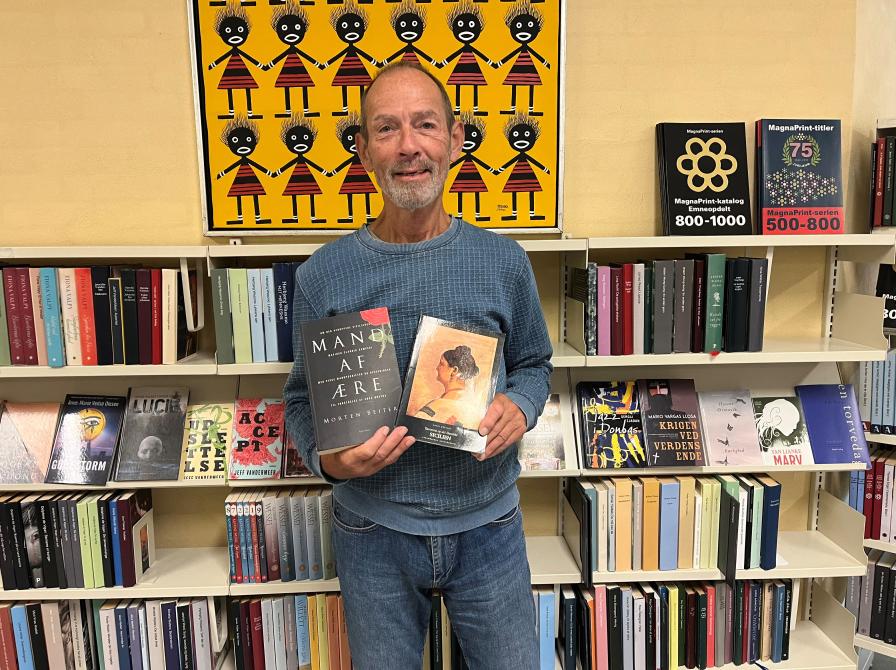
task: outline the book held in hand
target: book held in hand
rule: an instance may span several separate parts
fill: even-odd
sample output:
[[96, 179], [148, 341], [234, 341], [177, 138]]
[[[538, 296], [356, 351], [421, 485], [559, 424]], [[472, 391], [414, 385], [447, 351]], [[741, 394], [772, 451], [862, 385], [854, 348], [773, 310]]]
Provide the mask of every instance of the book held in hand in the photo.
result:
[[104, 485], [107, 481], [111, 464], [115, 451], [126, 407], [127, 399], [121, 396], [90, 396], [70, 394], [66, 396], [62, 406], [45, 483]]
[[177, 479], [181, 460], [185, 416], [189, 394], [188, 388], [137, 387], [131, 390], [123, 426], [115, 477], [115, 481], [160, 481]]
[[401, 396], [401, 380], [397, 363], [388, 310], [384, 307], [301, 323], [304, 359], [317, 448], [320, 453], [337, 451], [363, 443], [380, 428], [394, 423]]
[[661, 466], [705, 466], [703, 439], [700, 422], [698, 400], [693, 380], [686, 379], [650, 380], [641, 379], [638, 383], [642, 425], [646, 450], [648, 467]]
[[230, 452], [229, 479], [279, 479], [281, 475], [282, 455], [284, 444], [284, 402], [280, 399], [250, 398], [241, 398], [236, 400], [234, 410], [232, 442]]
[[485, 451], [486, 437], [479, 434], [478, 428], [494, 396], [499, 366], [499, 357], [503, 349], [504, 335], [422, 315], [415, 340], [396, 424], [407, 426], [409, 435], [423, 442], [478, 453]]
[[192, 404], [187, 407], [179, 479], [183, 481], [201, 480], [206, 481], [216, 480], [223, 483], [227, 476], [227, 447], [230, 442], [233, 422], [233, 403], [215, 404]]
[[765, 465], [802, 465], [814, 463], [801, 403], [799, 398], [795, 396], [785, 397], [753, 397], [753, 408], [761, 452]]
[[642, 433], [639, 397], [636, 382], [632, 381], [610, 382], [580, 382], [576, 388], [579, 417], [580, 437], [583, 450], [583, 465], [588, 468], [609, 468], [646, 467], [647, 463]]

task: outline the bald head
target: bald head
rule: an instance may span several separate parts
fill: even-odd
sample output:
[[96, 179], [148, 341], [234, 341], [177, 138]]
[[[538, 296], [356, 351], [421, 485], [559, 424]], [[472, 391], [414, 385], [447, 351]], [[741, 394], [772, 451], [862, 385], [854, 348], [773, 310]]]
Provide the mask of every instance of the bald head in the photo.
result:
[[[429, 84], [440, 98], [447, 127], [451, 128], [455, 120], [452, 104], [444, 85], [436, 77], [419, 65], [402, 61], [397, 61], [385, 67], [376, 74], [371, 83], [361, 96], [361, 135], [368, 140], [368, 122], [375, 110], [369, 109], [369, 99], [380, 81], [399, 77], [399, 82], [425, 87]], [[396, 87], [399, 91], [404, 87]], [[376, 92], [372, 97], [375, 101]]]

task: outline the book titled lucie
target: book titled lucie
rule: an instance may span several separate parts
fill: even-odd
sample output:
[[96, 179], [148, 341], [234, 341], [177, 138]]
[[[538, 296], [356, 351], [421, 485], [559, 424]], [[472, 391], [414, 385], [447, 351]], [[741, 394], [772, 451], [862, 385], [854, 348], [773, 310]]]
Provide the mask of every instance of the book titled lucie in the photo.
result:
[[815, 464], [836, 463], [861, 463], [869, 466], [869, 456], [856, 398], [852, 385], [844, 384], [818, 384], [814, 385], [802, 385], [795, 388], [802, 405]]

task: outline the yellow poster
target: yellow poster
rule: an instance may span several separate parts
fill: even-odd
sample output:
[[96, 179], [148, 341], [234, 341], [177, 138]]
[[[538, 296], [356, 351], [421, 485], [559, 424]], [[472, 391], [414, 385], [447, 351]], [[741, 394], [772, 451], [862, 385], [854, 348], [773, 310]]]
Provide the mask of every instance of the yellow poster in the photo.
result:
[[223, 2], [219, 0], [191, 0], [205, 203], [206, 233], [226, 235], [352, 230], [375, 218], [382, 204], [374, 176], [365, 171], [355, 150], [360, 95], [380, 67], [400, 59], [422, 64], [443, 82], [466, 129], [462, 156], [452, 164], [445, 191], [445, 209], [479, 226], [504, 230], [550, 231], [559, 229], [561, 1], [412, 2], [307, 0]]

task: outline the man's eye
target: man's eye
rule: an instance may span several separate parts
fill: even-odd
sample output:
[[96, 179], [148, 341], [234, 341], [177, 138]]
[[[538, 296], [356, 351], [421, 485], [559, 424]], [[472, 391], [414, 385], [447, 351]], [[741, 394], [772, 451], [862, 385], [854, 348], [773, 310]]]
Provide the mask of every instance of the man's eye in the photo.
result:
[[424, 121], [421, 125], [422, 128], [427, 129], [433, 129], [436, 127], [434, 123], [429, 121], [425, 122]]

